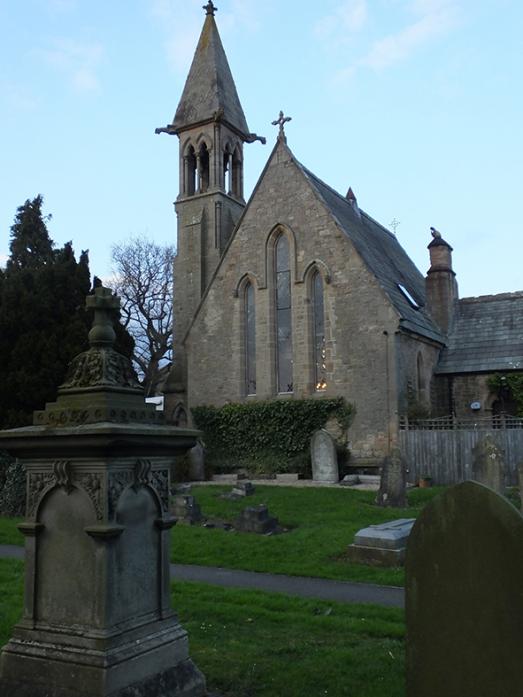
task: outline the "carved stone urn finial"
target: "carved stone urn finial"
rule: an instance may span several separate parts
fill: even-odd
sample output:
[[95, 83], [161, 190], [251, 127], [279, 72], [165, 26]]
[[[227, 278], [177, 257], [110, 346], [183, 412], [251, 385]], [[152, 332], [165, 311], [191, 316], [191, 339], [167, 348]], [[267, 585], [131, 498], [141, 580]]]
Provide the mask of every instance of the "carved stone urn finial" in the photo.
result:
[[94, 294], [86, 297], [86, 307], [94, 309], [94, 318], [93, 325], [88, 335], [89, 341], [91, 347], [113, 347], [116, 336], [113, 326], [113, 319], [114, 313], [120, 309], [120, 299], [108, 288], [100, 286], [95, 289]]

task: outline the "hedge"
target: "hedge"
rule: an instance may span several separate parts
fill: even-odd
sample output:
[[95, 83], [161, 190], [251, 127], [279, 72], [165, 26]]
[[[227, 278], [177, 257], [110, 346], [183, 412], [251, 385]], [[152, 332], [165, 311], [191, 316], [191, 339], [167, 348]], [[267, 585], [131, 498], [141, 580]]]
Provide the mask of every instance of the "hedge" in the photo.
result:
[[222, 470], [245, 467], [254, 473], [270, 474], [279, 471], [298, 471], [304, 474], [310, 472], [309, 448], [311, 435], [316, 430], [323, 427], [331, 417], [336, 418], [345, 431], [350, 425], [355, 409], [341, 397], [333, 399], [275, 400], [236, 404], [228, 404], [222, 407], [203, 406], [192, 408], [194, 424], [202, 431], [208, 458], [215, 468]]

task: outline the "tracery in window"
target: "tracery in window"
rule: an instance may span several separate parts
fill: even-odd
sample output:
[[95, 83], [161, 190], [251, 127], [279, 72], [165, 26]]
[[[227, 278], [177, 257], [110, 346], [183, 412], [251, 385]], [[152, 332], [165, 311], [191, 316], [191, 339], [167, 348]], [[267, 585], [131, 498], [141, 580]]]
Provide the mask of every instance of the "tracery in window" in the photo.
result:
[[245, 358], [245, 382], [246, 394], [251, 395], [256, 394], [256, 329], [255, 302], [254, 287], [250, 282], [245, 286], [244, 295], [244, 336]]
[[290, 255], [288, 238], [282, 233], [277, 240], [275, 248], [275, 277], [276, 332], [277, 385], [279, 393], [293, 392], [292, 330]]
[[327, 388], [326, 375], [326, 366], [325, 362], [326, 358], [325, 327], [323, 281], [321, 275], [318, 271], [315, 271], [312, 280], [312, 315], [313, 349], [314, 381], [316, 390], [323, 390]]

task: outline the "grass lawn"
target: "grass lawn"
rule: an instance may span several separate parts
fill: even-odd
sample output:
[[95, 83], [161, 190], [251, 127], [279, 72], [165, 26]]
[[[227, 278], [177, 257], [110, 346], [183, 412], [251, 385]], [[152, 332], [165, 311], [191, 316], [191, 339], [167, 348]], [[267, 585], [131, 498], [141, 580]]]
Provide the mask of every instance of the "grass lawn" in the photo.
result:
[[[197, 485], [192, 490], [205, 516], [221, 518], [232, 522], [244, 506], [262, 503], [268, 504], [270, 512], [291, 532], [270, 536], [265, 536], [184, 525], [175, 526], [171, 535], [171, 560], [177, 563], [206, 565], [257, 571], [394, 585], [404, 585], [404, 572], [402, 568], [381, 569], [349, 562], [345, 554], [357, 531], [365, 526], [397, 518], [416, 517], [426, 503], [443, 489], [436, 487], [429, 489], [414, 489], [409, 492], [409, 509], [380, 508], [374, 505], [375, 492], [341, 489], [257, 486], [255, 495], [238, 501], [223, 500], [220, 495], [232, 488], [203, 485]], [[0, 543], [23, 545], [23, 537], [16, 527], [20, 519], [0, 518]]]
[[270, 536], [265, 536], [192, 526], [178, 525], [173, 530], [171, 538], [171, 560], [176, 563], [197, 564], [284, 574], [319, 577], [341, 580], [361, 581], [391, 585], [404, 585], [404, 572], [402, 568], [381, 569], [349, 562], [345, 555], [347, 547], [353, 541], [354, 535], [361, 528], [393, 519], [416, 517], [426, 503], [443, 489], [435, 487], [431, 489], [414, 489], [409, 492], [409, 507], [404, 509], [381, 508], [374, 505], [375, 492], [342, 489], [257, 486], [255, 494], [239, 501], [224, 500], [219, 496], [232, 488], [199, 485], [193, 486], [192, 493], [200, 505], [204, 516], [221, 518], [232, 522], [244, 506], [262, 503], [268, 504], [270, 514], [278, 518], [281, 525], [290, 529], [288, 533]]
[[5, 544], [23, 546], [24, 544], [24, 537], [17, 528], [18, 523], [22, 522], [23, 518], [16, 518], [0, 517], [0, 544]]
[[[310, 600], [293, 599], [282, 595], [251, 591], [238, 591], [197, 584], [176, 582], [173, 586], [173, 602], [183, 626], [189, 631], [191, 656], [206, 676], [209, 688], [218, 691], [225, 697], [343, 697], [404, 697], [404, 611], [368, 605], [347, 605]], [[0, 646], [6, 642], [22, 608], [23, 563], [0, 559]]]

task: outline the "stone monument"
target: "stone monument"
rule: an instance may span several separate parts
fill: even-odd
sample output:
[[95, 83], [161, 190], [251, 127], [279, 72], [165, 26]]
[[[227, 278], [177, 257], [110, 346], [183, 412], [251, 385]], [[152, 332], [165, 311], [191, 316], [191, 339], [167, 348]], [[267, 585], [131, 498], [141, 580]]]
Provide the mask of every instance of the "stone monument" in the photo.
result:
[[380, 486], [376, 499], [377, 505], [384, 507], [400, 507], [402, 508], [407, 506], [406, 486], [406, 468], [398, 448], [393, 448], [389, 456], [386, 457], [383, 463], [381, 471]]
[[406, 574], [407, 668], [407, 697], [497, 697], [521, 694], [523, 681], [523, 639], [521, 629], [523, 622], [523, 516], [501, 496], [479, 483], [468, 481], [451, 488], [436, 498], [422, 511], [413, 528], [407, 545]]
[[490, 434], [488, 434], [477, 443], [473, 450], [472, 471], [472, 479], [489, 487], [498, 493], [503, 494], [505, 490], [505, 464], [502, 450], [498, 446]]
[[236, 529], [243, 532], [251, 532], [259, 534], [265, 534], [273, 532], [278, 529], [278, 519], [270, 516], [267, 505], [260, 504], [259, 505], [247, 507], [242, 511], [236, 521], [235, 526]]
[[358, 531], [355, 536], [354, 543], [348, 547], [348, 556], [351, 561], [378, 566], [401, 566], [404, 562], [408, 537], [416, 519], [400, 519], [380, 524], [369, 526]]
[[184, 523], [192, 525], [201, 521], [202, 519], [201, 509], [194, 496], [179, 494], [174, 497], [171, 506], [171, 513], [176, 519], [178, 523]]
[[205, 481], [205, 449], [201, 440], [198, 440], [195, 446], [189, 450], [187, 457], [188, 457], [188, 474], [191, 481]]
[[170, 606], [169, 531], [174, 522], [169, 512], [169, 470], [174, 455], [182, 454], [194, 445], [199, 432], [164, 425], [154, 405], [146, 405], [130, 361], [114, 350], [113, 314], [119, 307], [119, 299], [102, 286], [87, 298], [87, 306], [94, 309], [94, 322], [89, 334], [90, 349], [72, 360], [65, 383], [59, 388], [57, 401], [34, 415], [34, 426], [0, 432], [0, 446], [22, 460], [27, 472], [27, 517], [20, 527], [26, 538], [25, 600], [23, 616], [0, 655], [0, 695], [6, 697], [200, 697], [205, 694], [205, 679], [189, 657], [187, 636]]
[[333, 437], [324, 429], [319, 429], [313, 433], [311, 440], [311, 459], [313, 480], [323, 482], [335, 483], [339, 481], [339, 476], [336, 447]]

